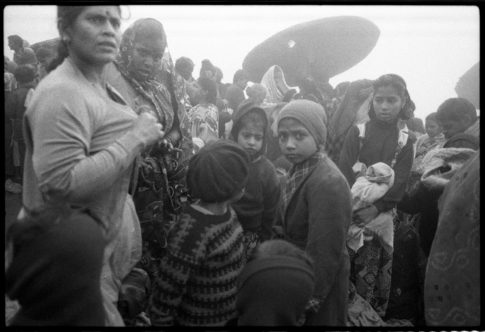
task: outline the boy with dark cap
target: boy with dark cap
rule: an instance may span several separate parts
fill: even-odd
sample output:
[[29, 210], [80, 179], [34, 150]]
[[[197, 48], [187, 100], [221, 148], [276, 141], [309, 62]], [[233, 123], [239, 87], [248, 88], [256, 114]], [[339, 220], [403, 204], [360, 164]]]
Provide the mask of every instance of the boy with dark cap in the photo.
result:
[[277, 222], [283, 238], [303, 250], [313, 259], [316, 279], [315, 289], [313, 296], [319, 304], [313, 314], [307, 315], [306, 325], [346, 326], [348, 287], [350, 268], [349, 256], [346, 247], [346, 237], [352, 214], [350, 189], [345, 178], [338, 168], [323, 151], [326, 135], [324, 120], [325, 114], [322, 106], [314, 102], [306, 100], [294, 100], [287, 104], [282, 110], [278, 120], [278, 134], [281, 151], [292, 164], [283, 194], [281, 208]]
[[242, 229], [230, 204], [241, 198], [248, 178], [248, 167], [249, 157], [243, 149], [233, 142], [221, 140], [208, 144], [192, 157], [189, 164], [186, 180], [191, 197], [198, 200], [194, 203], [185, 207], [178, 220], [170, 231], [167, 240], [166, 254], [162, 258], [158, 272], [158, 279], [153, 280], [153, 291], [150, 298], [149, 313], [152, 325], [219, 326], [223, 326], [230, 320], [236, 318], [236, 280], [244, 264], [243, 254]]
[[241, 326], [300, 326], [304, 321], [305, 309], [313, 293], [315, 285], [315, 279], [313, 269], [313, 264], [309, 256], [302, 250], [286, 241], [276, 239], [265, 242], [258, 246], [251, 259], [245, 266], [238, 279], [238, 293], [237, 298], [238, 320], [237, 324]]
[[244, 231], [245, 256], [248, 258], [255, 247], [259, 243], [270, 239], [272, 235], [272, 228], [281, 193], [280, 187], [275, 168], [272, 163], [268, 160], [264, 154], [266, 147], [266, 136], [268, 123], [265, 111], [250, 100], [246, 100], [240, 105], [238, 110], [233, 116], [233, 126], [231, 132], [231, 139], [246, 150], [250, 156], [249, 171], [249, 177], [245, 193], [241, 199], [232, 205]]

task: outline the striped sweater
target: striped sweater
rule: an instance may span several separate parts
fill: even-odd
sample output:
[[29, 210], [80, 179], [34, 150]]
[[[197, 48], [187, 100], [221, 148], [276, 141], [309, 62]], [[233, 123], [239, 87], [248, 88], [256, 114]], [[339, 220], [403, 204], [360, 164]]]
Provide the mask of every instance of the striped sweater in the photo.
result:
[[165, 325], [222, 326], [236, 316], [236, 280], [243, 267], [243, 256], [242, 229], [232, 208], [223, 215], [206, 215], [187, 205], [181, 216], [180, 220], [170, 232], [168, 240], [168, 249], [159, 266], [159, 280], [154, 280], [150, 303], [149, 314], [153, 326]]

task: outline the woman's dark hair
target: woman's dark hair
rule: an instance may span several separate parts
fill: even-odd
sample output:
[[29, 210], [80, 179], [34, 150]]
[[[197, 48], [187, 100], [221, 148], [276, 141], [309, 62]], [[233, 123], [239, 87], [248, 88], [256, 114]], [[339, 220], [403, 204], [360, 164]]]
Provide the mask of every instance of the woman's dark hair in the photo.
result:
[[[408, 92], [407, 88], [406, 83], [403, 78], [398, 75], [394, 74], [386, 74], [381, 76], [373, 82], [373, 88], [374, 94], [380, 87], [390, 86], [394, 88], [403, 101], [403, 107], [401, 111], [398, 115], [398, 118], [405, 120], [407, 120], [413, 117], [413, 113], [415, 109], [415, 104], [411, 99]], [[374, 118], [375, 116], [375, 112], [373, 107], [373, 103], [371, 101], [369, 112], [369, 117]]]
[[217, 101], [217, 86], [215, 82], [215, 81], [205, 77], [201, 77], [198, 79], [198, 83], [201, 88], [202, 89], [207, 91], [208, 93], [206, 97], [207, 102], [215, 105]]
[[211, 72], [215, 78], [216, 72], [216, 68], [211, 62], [209, 59], [203, 59], [201, 63], [201, 67], [199, 75], [199, 77], [204, 78], [205, 78], [205, 72], [207, 71], [211, 71]]
[[193, 73], [192, 72], [194, 68], [194, 64], [192, 60], [190, 58], [186, 57], [183, 56], [183, 57], [178, 58], [175, 63], [175, 70], [180, 73], [187, 72]]
[[425, 121], [429, 121], [438, 122], [437, 115], [438, 115], [437, 112], [433, 112], [429, 114], [425, 117]]
[[34, 81], [34, 80], [37, 76], [37, 69], [33, 65], [27, 64], [29, 65], [22, 65], [16, 68], [14, 75], [18, 83], [28, 83]]
[[240, 80], [248, 80], [248, 74], [242, 69], [240, 69], [236, 71], [233, 77], [233, 84], [235, 84]]
[[471, 124], [475, 122], [477, 118], [477, 113], [475, 107], [471, 102], [464, 98], [450, 98], [446, 100], [438, 107], [437, 114], [438, 122], [444, 119], [448, 119], [454, 121], [459, 121], [465, 117], [467, 117]]
[[422, 134], [425, 134], [426, 132], [423, 122], [420, 118], [414, 117], [412, 117], [406, 121], [407, 126], [409, 129], [410, 130], [414, 132], [418, 132]]
[[[60, 34], [63, 31], [73, 23], [77, 18], [88, 6], [57, 6], [57, 27]], [[65, 58], [69, 55], [67, 47], [61, 37], [58, 44], [57, 57], [49, 63], [47, 70], [49, 72], [53, 70], [64, 61]], [[121, 9], [118, 5], [118, 9], [121, 14]]]
[[221, 69], [217, 67], [215, 67], [215, 77], [216, 83], [221, 83], [223, 77], [223, 73]]
[[16, 35], [12, 35], [8, 36], [8, 41], [12, 43], [14, 46], [21, 47], [23, 46], [23, 40], [20, 36]]

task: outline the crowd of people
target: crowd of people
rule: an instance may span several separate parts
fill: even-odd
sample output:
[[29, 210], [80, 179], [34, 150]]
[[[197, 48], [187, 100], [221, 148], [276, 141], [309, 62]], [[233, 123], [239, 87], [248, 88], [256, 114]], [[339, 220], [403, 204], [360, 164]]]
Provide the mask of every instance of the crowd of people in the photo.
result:
[[138, 19], [121, 34], [121, 11], [119, 6], [57, 6], [59, 40], [57, 52], [41, 47], [34, 52], [20, 36], [9, 36], [9, 46], [14, 52], [13, 61], [4, 57], [5, 107], [6, 192], [22, 196], [22, 206], [16, 221], [6, 227], [6, 305], [6, 325], [161, 326], [387, 326], [480, 325], [480, 229], [479, 118], [474, 105], [464, 98], [448, 98], [422, 121], [414, 116], [415, 106], [404, 79], [396, 74], [384, 74], [376, 79], [341, 83], [335, 88], [306, 77], [297, 88], [288, 85], [282, 67], [273, 64], [258, 82], [251, 82], [243, 69], [236, 71], [231, 84], [222, 83], [223, 72], [208, 59], [202, 61], [198, 79], [193, 78], [194, 61], [184, 56], [173, 62], [162, 23], [152, 18]]

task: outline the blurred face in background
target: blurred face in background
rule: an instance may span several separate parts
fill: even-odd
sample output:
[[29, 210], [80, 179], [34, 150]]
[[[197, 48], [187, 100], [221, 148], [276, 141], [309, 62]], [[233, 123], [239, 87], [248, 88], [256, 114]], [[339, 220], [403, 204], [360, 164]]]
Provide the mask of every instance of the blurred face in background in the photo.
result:
[[164, 40], [160, 39], [153, 40], [148, 38], [140, 38], [135, 40], [133, 48], [132, 58], [128, 69], [134, 76], [140, 80], [146, 80], [155, 74], [161, 66], [161, 63], [166, 45]]
[[427, 119], [425, 125], [426, 133], [427, 133], [429, 137], [434, 137], [438, 135], [442, 132], [442, 129], [436, 119]]

